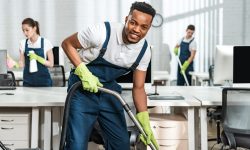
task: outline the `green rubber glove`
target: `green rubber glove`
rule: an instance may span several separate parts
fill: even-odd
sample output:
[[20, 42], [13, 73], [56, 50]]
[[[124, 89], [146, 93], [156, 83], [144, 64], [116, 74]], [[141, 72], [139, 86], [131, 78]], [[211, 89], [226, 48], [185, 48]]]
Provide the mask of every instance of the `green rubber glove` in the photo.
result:
[[150, 144], [152, 142], [156, 149], [159, 150], [159, 147], [155, 138], [154, 137], [153, 133], [151, 129], [149, 119], [149, 115], [147, 111], [143, 111], [145, 112], [141, 112], [136, 115], [137, 120], [138, 120], [141, 125], [147, 136], [147, 140], [143, 135], [140, 135], [140, 138], [142, 142], [146, 145]]
[[28, 55], [30, 59], [30, 60], [35, 59], [36, 60], [40, 63], [44, 65], [46, 61], [45, 59], [41, 57], [34, 53], [29, 53]]
[[189, 61], [186, 60], [183, 64], [181, 69], [181, 73], [185, 72], [189, 65], [190, 64]]
[[179, 48], [177, 47], [175, 47], [174, 50], [175, 55], [176, 55], [177, 57], [178, 53]]
[[83, 89], [88, 91], [91, 92], [97, 93], [98, 91], [98, 86], [100, 87], [104, 86], [99, 82], [99, 79], [90, 72], [84, 63], [80, 63], [82, 64], [79, 64], [75, 70], [74, 74], [78, 75], [78, 76], [81, 80], [82, 81]]
[[14, 68], [18, 69], [19, 68], [20, 68], [19, 64], [16, 62], [14, 66]]

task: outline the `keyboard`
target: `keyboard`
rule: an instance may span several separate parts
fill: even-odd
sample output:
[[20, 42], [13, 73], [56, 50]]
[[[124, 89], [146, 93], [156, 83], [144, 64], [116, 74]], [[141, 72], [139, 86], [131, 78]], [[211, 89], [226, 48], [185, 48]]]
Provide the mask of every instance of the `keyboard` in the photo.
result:
[[154, 96], [149, 96], [147, 97], [151, 100], [184, 100], [184, 97], [179, 95], [175, 95], [163, 96], [156, 95]]

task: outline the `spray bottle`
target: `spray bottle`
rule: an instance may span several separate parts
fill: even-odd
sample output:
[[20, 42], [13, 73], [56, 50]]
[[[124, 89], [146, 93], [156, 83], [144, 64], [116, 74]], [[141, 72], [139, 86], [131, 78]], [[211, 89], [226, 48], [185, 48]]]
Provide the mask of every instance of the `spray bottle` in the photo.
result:
[[[33, 60], [30, 60], [30, 64], [29, 69], [30, 73], [33, 73], [38, 71], [37, 66], [37, 61], [35, 59], [31, 59]], [[32, 51], [29, 51], [29, 54], [34, 53], [33, 49]]]

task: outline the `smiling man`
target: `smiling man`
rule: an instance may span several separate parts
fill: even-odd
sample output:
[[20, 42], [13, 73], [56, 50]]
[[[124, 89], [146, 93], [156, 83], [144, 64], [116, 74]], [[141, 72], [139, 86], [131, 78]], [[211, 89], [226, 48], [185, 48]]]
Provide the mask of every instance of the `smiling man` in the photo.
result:
[[74, 67], [71, 72], [69, 79], [69, 89], [76, 81], [81, 81], [83, 85], [83, 90], [77, 91], [70, 106], [70, 112], [68, 124], [65, 149], [70, 150], [87, 150], [87, 146], [91, 131], [96, 121], [100, 124], [105, 145], [103, 146], [108, 150], [130, 150], [129, 139], [123, 108], [119, 101], [115, 97], [105, 93], [98, 91], [98, 87], [104, 87], [121, 93], [121, 86], [115, 80], [122, 75], [133, 70], [133, 87], [132, 91], [133, 95], [134, 103], [138, 112], [136, 116], [149, 138], [140, 137], [145, 144], [153, 143], [157, 149], [158, 147], [150, 127], [149, 116], [147, 110], [146, 95], [144, 85], [147, 68], [151, 58], [151, 53], [145, 37], [151, 26], [152, 21], [155, 15], [155, 11], [152, 6], [144, 2], [134, 2], [131, 7], [128, 15], [125, 19], [125, 24], [117, 23], [111, 23], [107, 22], [88, 27], [70, 36], [63, 41], [62, 46], [66, 54], [71, 61]]

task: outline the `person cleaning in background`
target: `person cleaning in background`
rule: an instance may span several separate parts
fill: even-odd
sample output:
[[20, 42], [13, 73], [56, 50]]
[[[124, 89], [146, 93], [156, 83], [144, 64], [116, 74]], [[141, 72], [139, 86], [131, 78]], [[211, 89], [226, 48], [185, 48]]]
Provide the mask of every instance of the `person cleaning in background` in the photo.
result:
[[134, 2], [131, 7], [128, 15], [125, 19], [125, 25], [118, 23], [111, 23], [107, 22], [91, 26], [80, 31], [66, 38], [62, 43], [62, 47], [70, 60], [74, 66], [70, 74], [68, 85], [68, 90], [75, 82], [82, 81], [84, 91], [79, 89], [74, 95], [70, 107], [66, 134], [66, 141], [65, 150], [87, 150], [88, 144], [88, 140], [94, 124], [97, 120], [101, 128], [105, 145], [103, 146], [108, 150], [129, 150], [130, 146], [129, 137], [123, 108], [120, 102], [112, 95], [102, 92], [98, 92], [98, 87], [103, 87], [122, 93], [121, 86], [115, 80], [120, 76], [130, 71], [133, 71], [133, 87], [132, 91], [133, 95], [134, 103], [138, 112], [136, 116], [148, 136], [147, 140], [141, 136], [141, 139], [146, 145], [152, 142], [158, 150], [158, 145], [151, 130], [147, 108], [147, 100], [144, 85], [147, 68], [151, 58], [151, 52], [146, 42], [145, 37], [151, 26], [152, 21], [155, 15], [155, 9], [147, 3], [143, 2]]
[[[40, 87], [47, 87], [52, 86], [52, 80], [47, 67], [53, 67], [54, 63], [54, 61], [52, 49], [53, 47], [50, 41], [40, 36], [39, 23], [31, 18], [27, 18], [22, 21], [22, 28], [23, 32], [27, 39], [23, 39], [20, 43], [19, 49], [20, 53], [20, 57], [19, 62], [20, 67], [24, 67], [23, 76], [23, 86]], [[37, 72], [30, 72], [30, 67], [29, 65], [31, 60], [33, 60], [34, 58], [37, 62], [37, 66], [38, 70]], [[34, 51], [34, 53], [30, 53], [30, 51]]]
[[182, 86], [186, 83], [184, 78], [182, 72], [184, 72], [190, 85], [191, 85], [191, 76], [189, 73], [189, 72], [194, 70], [193, 67], [193, 60], [194, 60], [197, 48], [197, 45], [194, 37], [193, 36], [193, 35], [195, 31], [195, 26], [193, 25], [188, 25], [186, 31], [186, 35], [178, 41], [177, 45], [175, 46], [174, 51], [175, 55], [178, 56], [179, 54], [179, 58], [182, 65], [181, 69], [179, 65], [178, 64], [177, 79], [177, 84], [178, 86]]

